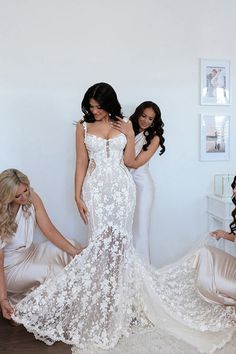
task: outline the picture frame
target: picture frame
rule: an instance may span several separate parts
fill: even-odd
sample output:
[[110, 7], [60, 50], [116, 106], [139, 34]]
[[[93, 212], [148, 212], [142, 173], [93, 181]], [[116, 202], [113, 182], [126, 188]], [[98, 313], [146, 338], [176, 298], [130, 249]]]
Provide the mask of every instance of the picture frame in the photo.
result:
[[229, 160], [230, 156], [230, 115], [214, 114], [202, 114], [200, 117], [200, 161], [212, 161]]
[[201, 78], [200, 99], [201, 105], [231, 105], [230, 98], [231, 94], [230, 89], [230, 60], [221, 60], [201, 59]]

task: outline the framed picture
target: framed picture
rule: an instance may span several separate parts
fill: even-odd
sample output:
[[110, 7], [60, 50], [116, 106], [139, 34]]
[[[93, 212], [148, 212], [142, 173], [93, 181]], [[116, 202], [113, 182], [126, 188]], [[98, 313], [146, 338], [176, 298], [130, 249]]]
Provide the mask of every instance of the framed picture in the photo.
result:
[[230, 62], [226, 60], [217, 60], [201, 59], [201, 105], [230, 105]]
[[230, 117], [227, 115], [202, 114], [200, 122], [200, 160], [203, 161], [229, 160], [230, 144]]

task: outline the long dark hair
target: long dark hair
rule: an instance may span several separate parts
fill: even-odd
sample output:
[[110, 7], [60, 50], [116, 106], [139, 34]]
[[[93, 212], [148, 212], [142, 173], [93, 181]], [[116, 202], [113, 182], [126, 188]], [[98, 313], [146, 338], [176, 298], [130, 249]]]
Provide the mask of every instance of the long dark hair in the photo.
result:
[[147, 143], [143, 145], [143, 150], [145, 150], [146, 151], [151, 142], [151, 140], [155, 137], [153, 136], [158, 136], [160, 140], [160, 144], [161, 148], [159, 155], [162, 155], [165, 151], [165, 145], [164, 147], [165, 138], [163, 137], [164, 131], [163, 126], [164, 128], [164, 123], [163, 123], [161, 115], [161, 111], [157, 104], [151, 101], [146, 101], [142, 103], [135, 109], [135, 112], [131, 115], [130, 119], [133, 125], [133, 128], [136, 136], [140, 131], [138, 130], [140, 129], [139, 125], [138, 120], [143, 113], [146, 108], [151, 108], [154, 110], [155, 114], [155, 118], [152, 125], [144, 131], [144, 134], [146, 138]]
[[[234, 197], [232, 197], [232, 200], [235, 206], [234, 210], [232, 212], [233, 221], [231, 222], [229, 226], [231, 231], [231, 233], [235, 234], [236, 228], [236, 198]], [[231, 185], [231, 186], [233, 190], [236, 186], [236, 176], [235, 176], [233, 181]]]
[[95, 122], [95, 119], [93, 115], [90, 110], [90, 100], [93, 99], [97, 101], [101, 107], [101, 108], [108, 112], [111, 119], [117, 120], [116, 116], [123, 117], [121, 110], [121, 106], [118, 100], [117, 95], [115, 91], [112, 86], [107, 83], [101, 82], [102, 83], [97, 83], [90, 87], [86, 92], [82, 101], [81, 106], [82, 111], [84, 114], [83, 121], [90, 122]]

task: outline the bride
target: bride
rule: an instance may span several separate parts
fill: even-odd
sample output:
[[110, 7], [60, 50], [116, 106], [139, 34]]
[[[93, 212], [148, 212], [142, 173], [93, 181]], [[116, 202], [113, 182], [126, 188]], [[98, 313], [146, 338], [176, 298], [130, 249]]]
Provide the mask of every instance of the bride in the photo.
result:
[[[126, 136], [111, 125], [114, 121], [117, 128], [121, 123], [121, 108], [114, 90], [108, 83], [98, 83], [88, 89], [82, 101], [83, 121], [77, 124], [76, 139], [76, 149], [77, 153], [75, 182], [76, 200], [80, 214], [89, 229], [89, 245], [82, 253], [74, 258], [57, 277], [48, 280], [25, 298], [16, 307], [13, 319], [22, 324], [39, 339], [48, 344], [60, 341], [73, 345], [72, 352], [77, 353], [90, 347], [93, 354], [99, 347], [103, 350], [115, 347], [120, 339], [132, 333], [146, 333], [154, 338], [159, 337], [162, 343], [160, 353], [170, 353], [168, 336], [173, 336], [180, 346], [182, 354], [190, 345], [203, 352], [212, 352], [230, 339], [236, 324], [236, 319], [233, 307], [229, 307], [227, 311], [222, 306], [209, 304], [196, 294], [194, 285], [195, 271], [193, 267], [193, 254], [189, 255], [177, 263], [163, 269], [157, 270], [141, 261], [132, 244], [132, 225], [135, 203], [135, 187], [132, 177], [125, 165], [129, 165], [134, 153], [134, 134], [131, 129]], [[138, 349], [140, 335], [138, 335], [136, 344]]]

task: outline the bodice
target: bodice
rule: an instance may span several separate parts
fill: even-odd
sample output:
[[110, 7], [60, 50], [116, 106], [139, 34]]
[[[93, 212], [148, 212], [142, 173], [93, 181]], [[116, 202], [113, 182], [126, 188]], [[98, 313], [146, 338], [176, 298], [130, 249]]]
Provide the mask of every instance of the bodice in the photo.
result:
[[120, 134], [111, 139], [107, 139], [97, 136], [93, 134], [86, 133], [85, 138], [85, 143], [88, 152], [90, 163], [93, 161], [95, 162], [97, 167], [99, 166], [118, 164], [123, 160], [123, 151], [126, 145], [127, 140], [124, 134]]
[[106, 233], [108, 226], [114, 231], [126, 234], [126, 238], [131, 242], [132, 232], [132, 219], [135, 202], [135, 186], [132, 177], [124, 163], [123, 158], [123, 154], [126, 143], [126, 138], [124, 134], [119, 134], [110, 139], [101, 138], [93, 134], [85, 133], [84, 141], [89, 155], [89, 164], [86, 175], [83, 182], [82, 192], [82, 196], [88, 210], [89, 226], [89, 237], [97, 239], [98, 234]]

